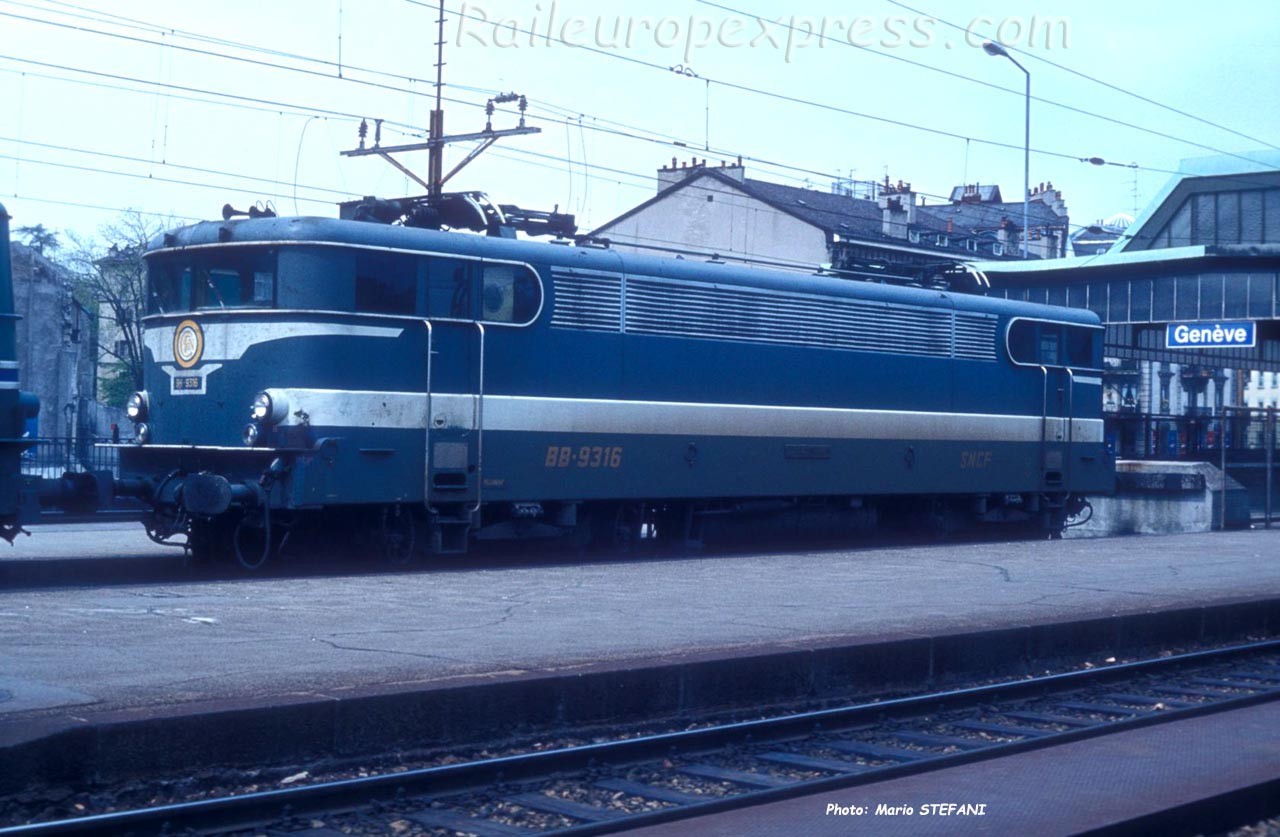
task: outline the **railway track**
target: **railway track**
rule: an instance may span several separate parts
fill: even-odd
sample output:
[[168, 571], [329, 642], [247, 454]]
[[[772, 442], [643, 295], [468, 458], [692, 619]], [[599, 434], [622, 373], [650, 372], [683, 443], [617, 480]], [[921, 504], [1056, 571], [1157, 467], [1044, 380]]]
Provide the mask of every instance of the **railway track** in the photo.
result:
[[275, 834], [308, 829], [333, 829], [333, 833], [464, 833], [497, 837], [532, 833], [599, 834], [853, 786], [1270, 701], [1280, 698], [1280, 641], [1269, 641], [1018, 681], [753, 721], [202, 801], [1, 829], [0, 835], [90, 834], [227, 833], [250, 830]]

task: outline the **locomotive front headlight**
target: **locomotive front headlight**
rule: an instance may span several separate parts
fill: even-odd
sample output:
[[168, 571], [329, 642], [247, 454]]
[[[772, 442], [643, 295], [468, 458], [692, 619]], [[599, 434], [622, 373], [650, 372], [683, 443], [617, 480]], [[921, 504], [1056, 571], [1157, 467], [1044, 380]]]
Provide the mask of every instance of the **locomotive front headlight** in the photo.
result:
[[136, 444], [141, 445], [147, 444], [150, 440], [151, 433], [149, 427], [146, 423], [138, 423], [135, 427], [135, 440]]
[[146, 391], [136, 391], [129, 396], [126, 405], [126, 414], [131, 421], [138, 422], [143, 421], [147, 418], [148, 410], [148, 399]]
[[255, 422], [272, 423], [278, 423], [288, 415], [288, 404], [283, 394], [277, 391], [265, 390], [260, 392], [255, 396], [251, 405], [250, 416]]
[[258, 393], [253, 400], [251, 407], [250, 414], [251, 418], [257, 421], [263, 421], [269, 416], [272, 410], [272, 400], [270, 396], [267, 392], [263, 391]]
[[242, 440], [245, 445], [250, 447], [254, 446], [258, 443], [260, 436], [260, 429], [258, 424], [251, 422], [244, 427], [242, 434]]

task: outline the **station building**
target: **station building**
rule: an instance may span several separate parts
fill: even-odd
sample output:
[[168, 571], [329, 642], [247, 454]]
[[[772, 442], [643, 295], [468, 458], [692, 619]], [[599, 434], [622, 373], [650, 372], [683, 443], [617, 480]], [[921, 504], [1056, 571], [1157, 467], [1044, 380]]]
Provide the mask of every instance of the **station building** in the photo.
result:
[[[1278, 407], [1280, 383], [1280, 153], [1255, 153], [1256, 165], [1235, 156], [1188, 159], [1145, 211], [1104, 251], [1091, 255], [1034, 263], [993, 260], [973, 264], [990, 279], [994, 296], [1091, 309], [1106, 325], [1104, 388], [1105, 407], [1114, 413], [1166, 416], [1220, 416], [1227, 407]], [[1155, 444], [1175, 455], [1173, 438], [1127, 439], [1139, 448]], [[1176, 443], [1184, 450], [1197, 440], [1184, 437]]]

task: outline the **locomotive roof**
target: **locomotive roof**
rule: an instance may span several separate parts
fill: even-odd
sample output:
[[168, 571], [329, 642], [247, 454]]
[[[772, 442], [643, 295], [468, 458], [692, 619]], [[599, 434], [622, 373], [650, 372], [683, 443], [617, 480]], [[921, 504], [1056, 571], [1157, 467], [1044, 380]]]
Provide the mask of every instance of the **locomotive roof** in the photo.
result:
[[833, 276], [749, 267], [730, 263], [718, 263], [624, 253], [604, 248], [576, 246], [318, 217], [281, 217], [203, 222], [168, 232], [150, 241], [147, 254], [200, 245], [291, 244], [319, 243], [384, 248], [528, 262], [532, 264], [744, 286], [920, 305], [953, 305], [958, 309], [1044, 318], [1097, 326], [1101, 321], [1091, 311], [1007, 300], [964, 293], [946, 293], [935, 290], [882, 284]]

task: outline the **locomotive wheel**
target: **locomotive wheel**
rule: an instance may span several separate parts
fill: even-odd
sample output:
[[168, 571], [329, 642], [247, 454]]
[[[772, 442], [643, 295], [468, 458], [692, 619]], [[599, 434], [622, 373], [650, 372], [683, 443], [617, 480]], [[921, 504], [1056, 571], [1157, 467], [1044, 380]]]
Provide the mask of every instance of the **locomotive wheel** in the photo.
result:
[[631, 551], [640, 539], [643, 521], [643, 507], [636, 503], [606, 503], [593, 505], [585, 511], [586, 541], [585, 545], [590, 551], [626, 553]]
[[657, 512], [653, 521], [656, 531], [656, 540], [665, 546], [684, 546], [690, 542], [693, 523], [692, 505], [672, 504], [660, 508]]
[[412, 513], [399, 505], [382, 509], [381, 522], [378, 534], [378, 543], [382, 556], [387, 563], [395, 565], [405, 565], [413, 559], [416, 542], [416, 524]]

